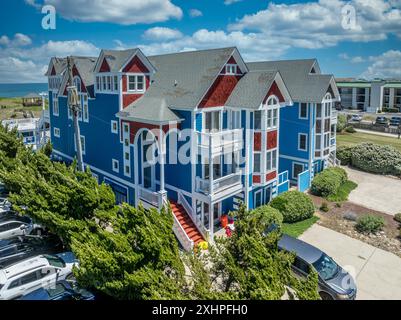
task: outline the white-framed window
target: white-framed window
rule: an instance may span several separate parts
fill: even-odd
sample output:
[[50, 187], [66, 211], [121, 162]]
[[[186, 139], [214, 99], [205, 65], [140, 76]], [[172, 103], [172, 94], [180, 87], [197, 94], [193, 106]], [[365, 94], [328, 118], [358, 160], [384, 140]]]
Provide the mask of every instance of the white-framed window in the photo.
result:
[[316, 136], [315, 147], [316, 151], [320, 151], [321, 149], [321, 134], [316, 134]]
[[330, 142], [330, 133], [326, 133], [325, 135], [324, 133], [324, 149], [325, 149], [329, 148]]
[[107, 76], [107, 90], [110, 91], [112, 90], [112, 78], [111, 76]]
[[58, 138], [60, 138], [60, 129], [56, 127], [54, 127], [53, 130], [54, 136]]
[[118, 91], [119, 85], [118, 76], [114, 76], [114, 91]]
[[227, 64], [226, 67], [226, 74], [233, 75], [237, 74], [237, 65], [233, 64]]
[[273, 150], [268, 150], [266, 153], [266, 172], [268, 172], [275, 171], [277, 168], [277, 150], [275, 149]]
[[258, 130], [262, 129], [262, 111], [260, 110], [258, 110], [254, 112], [254, 129]]
[[145, 88], [145, 76], [143, 75], [129, 75], [128, 78], [128, 91], [143, 92]]
[[292, 178], [294, 179], [298, 179], [298, 175], [303, 172], [304, 172], [304, 164], [300, 163], [298, 163], [294, 162], [292, 165]]
[[299, 106], [299, 119], [308, 119], [308, 104], [306, 103], [300, 103]]
[[316, 106], [316, 117], [320, 119], [322, 116], [322, 104], [320, 103], [319, 102]]
[[111, 132], [117, 134], [118, 134], [118, 122], [114, 120], [112, 120], [111, 123]]
[[[82, 136], [80, 136], [81, 141], [82, 153], [84, 156], [86, 153], [86, 147], [85, 140], [85, 136], [80, 135]], [[76, 152], [77, 150], [76, 141], [75, 137], [75, 133], [74, 136], [74, 148]]]
[[112, 170], [117, 173], [119, 173], [119, 161], [115, 159], [112, 159]]
[[77, 76], [75, 76], [74, 79], [74, 85], [77, 89], [78, 92], [81, 92], [81, 79]]
[[231, 123], [230, 122], [231, 129], [237, 129], [241, 128], [241, 111], [232, 110], [230, 111]]
[[102, 76], [102, 90], [105, 91], [107, 90], [107, 87], [106, 76]]
[[262, 190], [259, 190], [255, 192], [254, 197], [255, 208], [260, 207], [263, 203], [262, 195], [263, 196]]
[[308, 135], [303, 133], [299, 133], [298, 136], [298, 150], [301, 151], [307, 151], [308, 142], [307, 141]]
[[56, 93], [53, 93], [52, 97], [53, 107], [53, 115], [55, 116], [59, 116], [59, 110], [58, 97]]
[[88, 101], [88, 97], [85, 93], [85, 95], [83, 95], [83, 121], [85, 122], [89, 122], [89, 118]]
[[256, 152], [254, 153], [253, 162], [253, 172], [256, 173], [260, 173], [261, 171], [261, 154], [260, 152]]
[[129, 176], [130, 176], [130, 166], [129, 165], [125, 165], [124, 174], [124, 175]]
[[267, 118], [266, 116], [267, 121], [266, 125], [267, 129], [277, 128], [278, 124], [278, 108], [273, 108], [275, 109], [268, 109], [267, 112]]

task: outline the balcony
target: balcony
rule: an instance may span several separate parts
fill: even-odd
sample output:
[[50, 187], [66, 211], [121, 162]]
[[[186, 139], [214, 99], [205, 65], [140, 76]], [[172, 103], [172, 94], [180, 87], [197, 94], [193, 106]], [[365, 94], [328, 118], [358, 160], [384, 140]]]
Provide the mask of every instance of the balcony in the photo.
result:
[[[215, 199], [219, 199], [224, 197], [228, 195], [234, 194], [242, 190], [243, 186], [242, 181], [242, 173], [243, 172], [239, 171], [222, 177], [218, 177], [210, 183], [210, 179], [203, 179], [199, 177], [196, 177], [196, 192], [203, 193], [203, 194], [212, 196]], [[209, 189], [212, 188], [212, 191]]]
[[242, 150], [243, 146], [243, 129], [235, 129], [231, 130], [226, 130], [215, 132], [206, 133], [202, 132], [197, 132], [197, 140], [199, 148], [199, 154], [209, 158], [210, 153], [212, 156], [235, 152]]
[[142, 187], [138, 187], [138, 197], [139, 201], [143, 204], [144, 208], [148, 209], [152, 207], [155, 208], [160, 209], [162, 208], [164, 199], [163, 198], [163, 194], [160, 192], [156, 192]]

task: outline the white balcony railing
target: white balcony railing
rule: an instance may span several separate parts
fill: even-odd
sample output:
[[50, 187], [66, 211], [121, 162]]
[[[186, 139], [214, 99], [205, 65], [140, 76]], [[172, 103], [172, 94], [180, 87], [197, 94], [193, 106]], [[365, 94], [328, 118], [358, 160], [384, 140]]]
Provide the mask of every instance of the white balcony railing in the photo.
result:
[[238, 151], [243, 148], [243, 129], [235, 129], [231, 130], [226, 130], [214, 132], [207, 133], [203, 132], [197, 132], [197, 141], [201, 152], [207, 154], [210, 150], [213, 155], [218, 154], [223, 154]]
[[[213, 192], [211, 193], [216, 194], [223, 191], [235, 186], [242, 185], [242, 181], [241, 179], [242, 175], [241, 171], [234, 173], [215, 179], [212, 184]], [[210, 189], [210, 180], [206, 179], [201, 179], [200, 177], [196, 177], [196, 188], [197, 192], [200, 192], [206, 194], [211, 194]]]
[[138, 195], [139, 199], [143, 202], [146, 202], [143, 204], [147, 204], [160, 209], [162, 205], [162, 196], [160, 193], [152, 191], [153, 190], [146, 189], [142, 187], [138, 187]]
[[194, 247], [194, 241], [190, 239], [175, 215], [173, 214], [173, 231], [176, 236], [183, 247], [186, 251], [191, 251]]

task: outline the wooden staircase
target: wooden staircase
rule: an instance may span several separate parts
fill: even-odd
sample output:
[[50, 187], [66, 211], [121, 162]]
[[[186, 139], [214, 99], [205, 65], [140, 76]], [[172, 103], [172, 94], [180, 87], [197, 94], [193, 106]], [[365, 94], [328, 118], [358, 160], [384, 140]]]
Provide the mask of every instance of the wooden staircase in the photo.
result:
[[181, 225], [187, 235], [193, 242], [195, 247], [201, 242], [205, 240], [204, 239], [202, 235], [188, 214], [185, 210], [183, 206], [175, 202], [170, 200], [170, 205], [173, 213]]

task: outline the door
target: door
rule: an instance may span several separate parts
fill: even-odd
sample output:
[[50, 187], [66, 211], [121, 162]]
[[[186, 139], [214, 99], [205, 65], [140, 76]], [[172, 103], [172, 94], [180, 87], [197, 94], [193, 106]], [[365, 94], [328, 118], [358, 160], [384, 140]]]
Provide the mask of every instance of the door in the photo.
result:
[[213, 214], [214, 224], [215, 226], [219, 226], [220, 225], [221, 209], [221, 203], [215, 203], [213, 206]]
[[25, 294], [29, 293], [41, 287], [40, 284], [38, 276], [39, 270], [38, 270], [31, 272], [17, 279], [16, 279], [9, 284], [7, 291], [5, 294], [5, 298], [8, 299], [14, 299], [20, 297]]
[[155, 156], [155, 141], [147, 139], [146, 140], [145, 131], [142, 136], [142, 186], [147, 189], [155, 191], [155, 165], [156, 161]]

